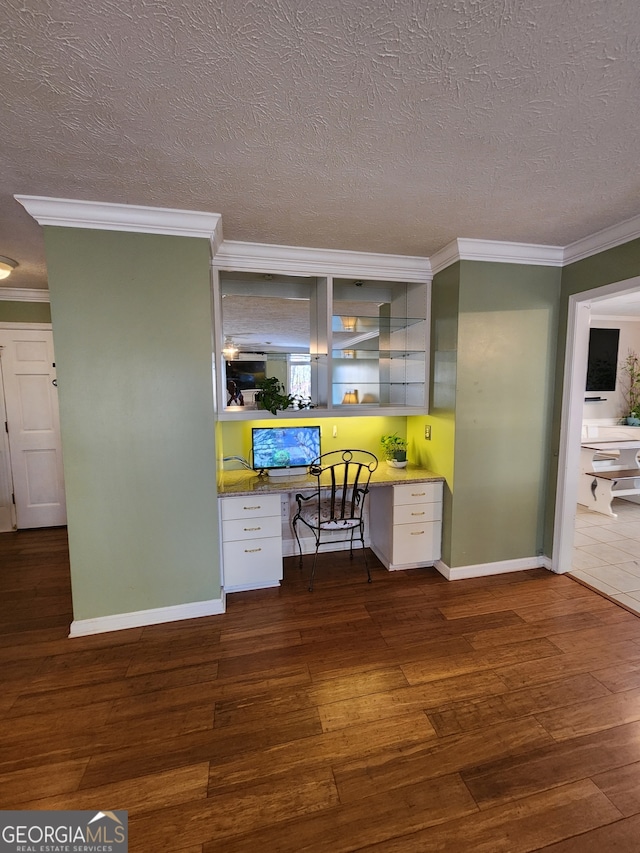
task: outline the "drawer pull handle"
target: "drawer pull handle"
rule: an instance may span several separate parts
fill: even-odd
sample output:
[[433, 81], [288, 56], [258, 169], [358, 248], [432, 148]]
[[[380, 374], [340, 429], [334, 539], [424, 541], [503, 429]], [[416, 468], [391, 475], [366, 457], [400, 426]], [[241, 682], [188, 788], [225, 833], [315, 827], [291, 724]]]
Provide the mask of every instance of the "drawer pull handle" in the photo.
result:
[[263, 528], [259, 527], [252, 527], [246, 528], [247, 527], [243, 528], [243, 532], [258, 531], [262, 529]]
[[426, 494], [424, 491], [423, 492], [417, 493], [411, 493], [411, 496], [425, 496]]
[[423, 535], [425, 531], [423, 530], [421, 531], [412, 531], [410, 535]]
[[257, 510], [258, 510], [262, 507], [259, 505], [257, 506], [244, 506], [243, 509], [246, 510], [252, 510], [250, 511]]
[[425, 512], [423, 511], [421, 512], [412, 512], [411, 515], [414, 516], [421, 516], [425, 515]]
[[245, 551], [245, 553], [254, 553], [259, 552], [263, 549], [261, 548], [256, 548], [252, 549], [244, 549]]

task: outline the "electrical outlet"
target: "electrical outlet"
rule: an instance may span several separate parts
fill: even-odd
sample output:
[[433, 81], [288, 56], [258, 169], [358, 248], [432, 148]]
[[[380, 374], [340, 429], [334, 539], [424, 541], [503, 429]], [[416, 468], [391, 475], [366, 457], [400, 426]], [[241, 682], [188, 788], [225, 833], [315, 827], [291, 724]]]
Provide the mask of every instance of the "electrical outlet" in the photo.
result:
[[424, 434], [425, 440], [431, 440], [431, 425], [425, 425], [425, 430]]
[[281, 514], [283, 519], [288, 519], [289, 515], [289, 508], [288, 501], [284, 500], [281, 500]]

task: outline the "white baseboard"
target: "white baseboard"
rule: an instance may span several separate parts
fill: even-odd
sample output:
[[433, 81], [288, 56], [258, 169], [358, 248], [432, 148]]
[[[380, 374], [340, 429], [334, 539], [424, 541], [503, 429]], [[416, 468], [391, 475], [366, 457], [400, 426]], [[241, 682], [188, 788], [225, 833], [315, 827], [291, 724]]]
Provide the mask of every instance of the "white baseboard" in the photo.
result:
[[535, 568], [551, 568], [551, 561], [545, 556], [535, 556], [530, 558], [522, 558], [498, 562], [473, 565], [451, 568], [440, 560], [435, 563], [435, 567], [448, 581], [488, 576], [505, 573], [529, 570]]
[[153, 609], [112, 615], [82, 620], [75, 620], [71, 623], [69, 637], [76, 637], [170, 622], [223, 614], [227, 608], [223, 590], [221, 598]]

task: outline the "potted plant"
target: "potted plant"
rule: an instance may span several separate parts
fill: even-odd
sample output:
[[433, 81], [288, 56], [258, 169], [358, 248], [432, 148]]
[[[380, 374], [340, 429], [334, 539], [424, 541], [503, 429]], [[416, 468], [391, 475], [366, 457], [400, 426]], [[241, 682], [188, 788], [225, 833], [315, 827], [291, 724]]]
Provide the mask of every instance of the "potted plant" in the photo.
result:
[[407, 464], [406, 452], [407, 454], [407, 440], [395, 434], [383, 435], [380, 442], [383, 449], [383, 455], [390, 467], [405, 467]]
[[621, 377], [626, 408], [625, 420], [628, 425], [640, 426], [640, 357], [636, 352], [629, 350], [628, 355], [622, 363], [621, 370], [622, 375]]
[[286, 410], [294, 401], [294, 397], [286, 393], [285, 387], [277, 377], [267, 377], [257, 381], [256, 384], [259, 389], [255, 396], [255, 400], [259, 408], [262, 408], [276, 415], [278, 411]]

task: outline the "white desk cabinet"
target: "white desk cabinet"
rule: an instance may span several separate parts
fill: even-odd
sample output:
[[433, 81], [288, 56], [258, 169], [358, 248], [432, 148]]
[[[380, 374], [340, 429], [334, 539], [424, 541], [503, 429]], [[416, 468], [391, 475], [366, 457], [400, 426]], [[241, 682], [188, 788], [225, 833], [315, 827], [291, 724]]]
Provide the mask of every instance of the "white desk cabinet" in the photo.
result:
[[399, 570], [433, 565], [441, 556], [442, 512], [442, 481], [432, 482], [423, 482], [372, 488], [369, 495], [369, 533], [371, 549], [388, 570]]
[[220, 498], [220, 508], [225, 592], [229, 592], [278, 586], [283, 577], [281, 511], [280, 494], [269, 495], [228, 497]]

